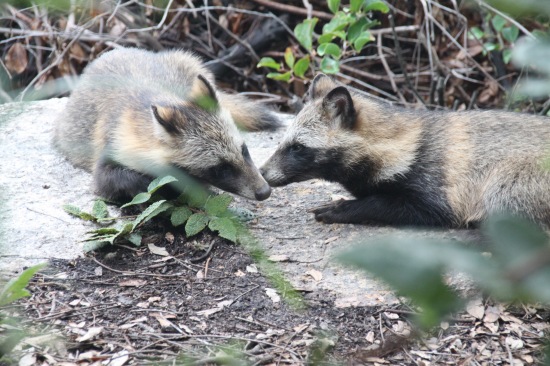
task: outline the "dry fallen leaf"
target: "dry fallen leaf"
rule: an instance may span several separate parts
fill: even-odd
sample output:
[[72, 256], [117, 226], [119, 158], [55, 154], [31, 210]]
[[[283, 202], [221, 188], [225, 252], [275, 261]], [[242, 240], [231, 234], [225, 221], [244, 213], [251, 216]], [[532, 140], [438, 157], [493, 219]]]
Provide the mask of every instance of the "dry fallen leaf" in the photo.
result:
[[165, 248], [156, 246], [157, 245], [152, 244], [148, 244], [148, 247], [151, 252], [151, 253], [162, 256], [168, 256], [170, 255], [166, 250]]
[[20, 358], [20, 359], [18, 363], [19, 366], [32, 366], [37, 364], [37, 361], [36, 356], [34, 353], [30, 353]]
[[246, 266], [246, 271], [250, 273], [258, 273], [258, 270], [256, 265], [255, 264], [251, 264], [251, 265]]
[[150, 316], [154, 317], [158, 322], [162, 328], [170, 328], [172, 325], [172, 323], [165, 318], [163, 314], [154, 312], [155, 313], [151, 313]]
[[122, 350], [122, 351], [115, 353], [111, 359], [108, 365], [111, 366], [122, 366], [127, 362], [129, 358], [127, 350]]
[[81, 300], [82, 299], [76, 299], [70, 302], [69, 303], [70, 306], [75, 306], [79, 304], [80, 304]]
[[293, 329], [297, 334], [302, 332], [309, 327], [309, 324], [307, 323], [303, 324], [302, 324], [295, 327]]
[[310, 270], [305, 273], [309, 275], [314, 279], [314, 280], [318, 282], [322, 280], [323, 276], [321, 272], [317, 270], [313, 269]]
[[21, 74], [27, 68], [28, 62], [27, 52], [25, 48], [21, 43], [17, 42], [11, 46], [7, 52], [5, 59], [5, 65], [9, 72], [15, 74]]
[[477, 298], [468, 302], [467, 306], [466, 307], [466, 311], [472, 316], [478, 319], [482, 319], [485, 311], [484, 307], [482, 303], [482, 299], [481, 298]]
[[374, 333], [373, 331], [369, 331], [366, 336], [366, 340], [370, 343], [373, 343], [374, 341]]
[[497, 321], [500, 317], [500, 311], [498, 307], [494, 306], [488, 306], [485, 311], [485, 315], [483, 319], [484, 322], [487, 322], [492, 323]]
[[94, 274], [97, 276], [102, 276], [103, 272], [103, 267], [99, 266], [97, 266], [94, 270]]
[[512, 350], [524, 348], [524, 344], [522, 340], [515, 337], [509, 336], [507, 338], [506, 336], [505, 342]]
[[136, 279], [128, 279], [130, 280], [126, 280], [119, 282], [119, 286], [124, 287], [141, 287], [148, 283], [147, 282], [146, 280]]
[[269, 288], [265, 288], [265, 291], [268, 297], [275, 303], [276, 303], [280, 302], [281, 298], [280, 297], [277, 293], [275, 289]]
[[246, 276], [246, 274], [240, 270], [238, 270], [233, 274], [237, 277], [241, 277]]
[[103, 328], [104, 327], [92, 327], [88, 329], [88, 330], [83, 336], [76, 338], [76, 341], [79, 342], [83, 342], [91, 339], [102, 332]]
[[168, 232], [165, 234], [165, 238], [170, 244], [174, 244], [173, 243], [175, 239], [174, 235], [170, 232]]

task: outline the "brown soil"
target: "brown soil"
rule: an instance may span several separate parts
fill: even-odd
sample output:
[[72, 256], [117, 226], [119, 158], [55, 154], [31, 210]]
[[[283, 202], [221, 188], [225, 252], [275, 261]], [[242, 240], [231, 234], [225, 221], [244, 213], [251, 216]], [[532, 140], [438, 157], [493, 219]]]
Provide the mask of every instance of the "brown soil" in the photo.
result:
[[205, 232], [188, 242], [180, 232], [150, 235], [144, 241], [166, 249], [170, 256], [154, 255], [149, 249], [112, 246], [106, 251], [72, 261], [53, 261], [47, 271], [36, 276], [29, 288], [33, 295], [20, 303], [31, 324], [44, 324], [43, 333], [59, 332], [64, 340], [54, 345], [36, 345], [25, 348], [26, 356], [40, 364], [66, 362], [70, 364], [92, 364], [111, 360], [112, 364], [158, 364], [161, 360], [182, 362], [186, 356], [194, 359], [189, 364], [223, 364], [222, 346], [232, 347], [225, 352], [255, 365], [266, 364], [317, 364], [456, 365], [531, 364], [537, 361], [544, 331], [547, 327], [549, 314], [533, 308], [510, 309], [487, 301], [477, 307], [486, 313], [479, 320], [467, 313], [456, 315], [453, 320], [422, 336], [413, 331], [409, 318], [414, 310], [405, 305], [389, 308], [380, 307], [336, 308], [328, 296], [303, 293], [308, 308], [302, 310], [293, 308], [281, 301], [276, 303], [265, 291], [273, 286], [256, 269], [249, 256], [238, 247]]

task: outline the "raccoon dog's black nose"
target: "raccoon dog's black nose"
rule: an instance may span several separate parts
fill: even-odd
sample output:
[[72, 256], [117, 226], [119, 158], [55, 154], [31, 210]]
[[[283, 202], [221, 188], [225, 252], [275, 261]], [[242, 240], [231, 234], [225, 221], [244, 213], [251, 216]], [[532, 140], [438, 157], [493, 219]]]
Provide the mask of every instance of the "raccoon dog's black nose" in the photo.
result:
[[271, 187], [267, 184], [265, 184], [265, 185], [255, 191], [255, 196], [258, 201], [261, 201], [266, 199], [270, 196], [271, 192]]

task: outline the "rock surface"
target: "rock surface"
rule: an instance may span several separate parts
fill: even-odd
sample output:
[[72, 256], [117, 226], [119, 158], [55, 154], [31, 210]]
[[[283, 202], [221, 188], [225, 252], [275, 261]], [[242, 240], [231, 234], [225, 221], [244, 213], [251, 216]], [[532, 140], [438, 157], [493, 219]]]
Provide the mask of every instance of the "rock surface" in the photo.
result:
[[[27, 266], [51, 258], [69, 259], [82, 255], [82, 240], [85, 233], [93, 226], [64, 212], [61, 205], [70, 203], [90, 210], [94, 197], [89, 173], [73, 167], [52, 147], [51, 140], [54, 119], [66, 103], [64, 98], [26, 104], [8, 104], [0, 106], [0, 215], [0, 277], [11, 276]], [[316, 222], [308, 210], [336, 197], [349, 196], [338, 185], [316, 180], [275, 188], [270, 199], [262, 202], [253, 202], [237, 197], [236, 205], [254, 211], [258, 221], [250, 226], [270, 255], [285, 255], [289, 260], [280, 262], [280, 266], [295, 287], [333, 298], [338, 306], [387, 304], [396, 301], [395, 296], [383, 285], [361, 272], [346, 269], [330, 260], [336, 253], [358, 241], [389, 233], [406, 236], [414, 235], [475, 240], [479, 233], [470, 230], [422, 231], [413, 232], [389, 227], [377, 227], [362, 225], [327, 225]], [[284, 131], [272, 133], [249, 133], [245, 137], [251, 154], [258, 166], [265, 161], [276, 147]], [[456, 280], [460, 288], [462, 280]]]

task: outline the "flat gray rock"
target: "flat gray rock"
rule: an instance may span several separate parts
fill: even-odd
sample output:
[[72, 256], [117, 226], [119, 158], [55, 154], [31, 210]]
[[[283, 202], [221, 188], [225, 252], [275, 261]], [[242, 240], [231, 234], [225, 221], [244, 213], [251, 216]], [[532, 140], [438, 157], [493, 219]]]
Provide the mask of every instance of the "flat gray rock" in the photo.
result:
[[[51, 100], [24, 104], [8, 104], [0, 106], [0, 192], [0, 277], [11, 276], [29, 265], [53, 258], [70, 259], [82, 255], [82, 240], [93, 225], [72, 217], [63, 211], [62, 206], [70, 203], [89, 210], [92, 206], [94, 197], [89, 173], [71, 166], [51, 145], [53, 121], [65, 104], [66, 99]], [[334, 255], [358, 241], [390, 233], [406, 236], [411, 235], [476, 240], [478, 232], [470, 230], [423, 231], [414, 232], [388, 227], [377, 227], [361, 225], [325, 225], [315, 221], [309, 209], [348, 194], [337, 185], [316, 180], [275, 188], [270, 199], [260, 203], [237, 198], [236, 206], [247, 208], [256, 214], [258, 220], [249, 226], [270, 255], [285, 255], [289, 260], [278, 263], [289, 280], [299, 289], [312, 292], [323, 298], [330, 297], [340, 306], [388, 304], [396, 301], [395, 296], [383, 285], [361, 272], [344, 268], [331, 260]], [[284, 131], [273, 132], [250, 133], [245, 136], [251, 154], [259, 167], [274, 150]], [[461, 288], [463, 280], [457, 279], [457, 285]]]
[[0, 276], [12, 275], [27, 266], [45, 261], [49, 258], [72, 259], [82, 254], [82, 243], [79, 242], [93, 226], [64, 212], [62, 205], [71, 203], [81, 207], [92, 207], [94, 196], [91, 189], [91, 177], [89, 173], [73, 167], [53, 148], [51, 141], [53, 121], [65, 104], [66, 99], [53, 99], [51, 100], [24, 104], [14, 103], [0, 106], [0, 168]]

